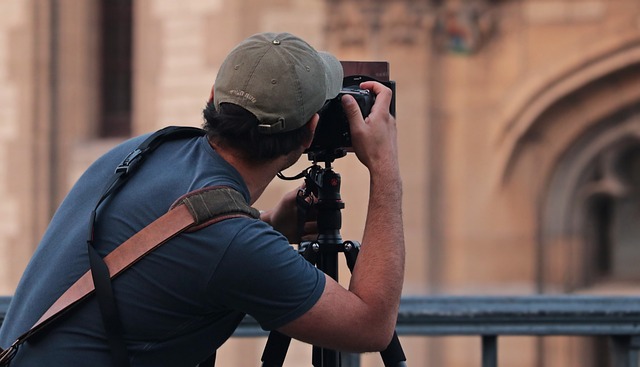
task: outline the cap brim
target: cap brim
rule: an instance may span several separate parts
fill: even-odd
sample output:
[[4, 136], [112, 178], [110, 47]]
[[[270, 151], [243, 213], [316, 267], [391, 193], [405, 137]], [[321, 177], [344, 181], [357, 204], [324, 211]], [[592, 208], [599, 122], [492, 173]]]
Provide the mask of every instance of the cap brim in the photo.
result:
[[344, 73], [342, 65], [339, 60], [332, 55], [326, 52], [318, 51], [320, 57], [324, 64], [326, 72], [325, 74], [326, 96], [326, 100], [332, 99], [336, 97], [340, 92], [343, 83]]

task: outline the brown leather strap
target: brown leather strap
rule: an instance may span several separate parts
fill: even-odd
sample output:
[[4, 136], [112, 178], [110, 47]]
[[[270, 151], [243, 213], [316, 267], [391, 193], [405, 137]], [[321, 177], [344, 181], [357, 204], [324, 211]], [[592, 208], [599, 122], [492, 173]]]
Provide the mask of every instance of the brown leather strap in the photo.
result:
[[[145, 255], [166, 242], [195, 223], [192, 215], [186, 206], [182, 205], [174, 208], [140, 231], [119, 246], [104, 258], [112, 278], [116, 276], [139, 260]], [[28, 334], [32, 333], [54, 319], [56, 316], [86, 297], [94, 291], [94, 285], [89, 270], [70, 287], [44, 314], [34, 325]]]
[[[191, 228], [198, 229], [230, 218], [243, 217], [259, 218], [259, 212], [245, 204], [244, 197], [232, 189], [220, 186], [214, 186], [189, 193], [177, 200], [168, 212], [141, 230], [104, 257], [111, 278], [115, 277], [138, 261], [147, 254], [179, 234]], [[53, 304], [34, 325], [31, 329], [17, 339], [18, 344], [60, 316], [66, 311], [95, 291], [90, 269], [68, 289]]]

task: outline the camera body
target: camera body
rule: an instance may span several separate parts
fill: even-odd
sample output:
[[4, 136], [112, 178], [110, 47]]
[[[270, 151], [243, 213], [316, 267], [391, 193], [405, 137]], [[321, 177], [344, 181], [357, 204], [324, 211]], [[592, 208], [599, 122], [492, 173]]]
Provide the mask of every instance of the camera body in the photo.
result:
[[[352, 150], [352, 144], [349, 123], [341, 103], [342, 95], [352, 95], [359, 106], [364, 119], [368, 116], [375, 101], [375, 95], [370, 91], [359, 87], [360, 83], [367, 81], [378, 81], [391, 89], [393, 94], [390, 109], [390, 113], [395, 116], [395, 82], [387, 80], [380, 80], [368, 75], [349, 75], [344, 78], [342, 88], [337, 97], [328, 101], [319, 112], [320, 117], [312, 143], [306, 151], [310, 160], [315, 162], [322, 161], [329, 162], [344, 156]], [[378, 67], [382, 63], [386, 68], [386, 74], [388, 78], [388, 64], [377, 62], [358, 62], [358, 66], [367, 65], [374, 65]], [[347, 68], [344, 61], [345, 75]]]
[[347, 149], [352, 146], [348, 119], [342, 106], [341, 100], [344, 95], [352, 95], [358, 104], [362, 113], [363, 117], [368, 116], [375, 101], [375, 96], [370, 90], [361, 89], [356, 85], [350, 85], [342, 88], [337, 97], [328, 101], [319, 113], [320, 118], [312, 144], [308, 149], [307, 153], [315, 152], [332, 151], [342, 148]]

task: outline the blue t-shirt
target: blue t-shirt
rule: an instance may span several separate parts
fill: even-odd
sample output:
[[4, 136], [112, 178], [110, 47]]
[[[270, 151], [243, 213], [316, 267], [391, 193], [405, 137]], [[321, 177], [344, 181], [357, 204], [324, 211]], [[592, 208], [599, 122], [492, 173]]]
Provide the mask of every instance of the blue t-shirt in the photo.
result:
[[[223, 221], [195, 232], [182, 234], [146, 256], [112, 282], [132, 366], [194, 366], [215, 351], [233, 332], [245, 314], [251, 315], [267, 330], [275, 329], [301, 316], [315, 304], [324, 289], [324, 275], [296, 252], [282, 235], [262, 221], [248, 218], [236, 218]], [[143, 141], [145, 136], [127, 141], [97, 160], [81, 177], [57, 211], [21, 279], [0, 332], [0, 345], [5, 348], [33, 325], [53, 302], [88, 269], [87, 241], [89, 216], [116, 166]], [[188, 192], [209, 186], [224, 185], [236, 189], [249, 201], [249, 192], [240, 174], [215, 152], [204, 137], [165, 142], [149, 156], [118, 192], [101, 205], [95, 229], [95, 246], [103, 257], [141, 229], [165, 213], [176, 199]], [[111, 359], [95, 297], [91, 297], [20, 348], [12, 366], [110, 366]]]

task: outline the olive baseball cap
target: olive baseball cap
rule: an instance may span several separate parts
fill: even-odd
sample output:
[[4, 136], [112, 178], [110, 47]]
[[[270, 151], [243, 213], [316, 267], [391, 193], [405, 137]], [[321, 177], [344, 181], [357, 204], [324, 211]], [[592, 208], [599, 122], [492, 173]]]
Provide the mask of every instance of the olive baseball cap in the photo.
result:
[[260, 133], [273, 134], [293, 130], [306, 124], [323, 106], [327, 100], [335, 98], [341, 90], [343, 78], [342, 64], [332, 54], [317, 51], [303, 40], [289, 33], [260, 33], [247, 38], [232, 50], [220, 67], [213, 89], [213, 100], [216, 111], [224, 103], [231, 103], [243, 107], [258, 118]]

